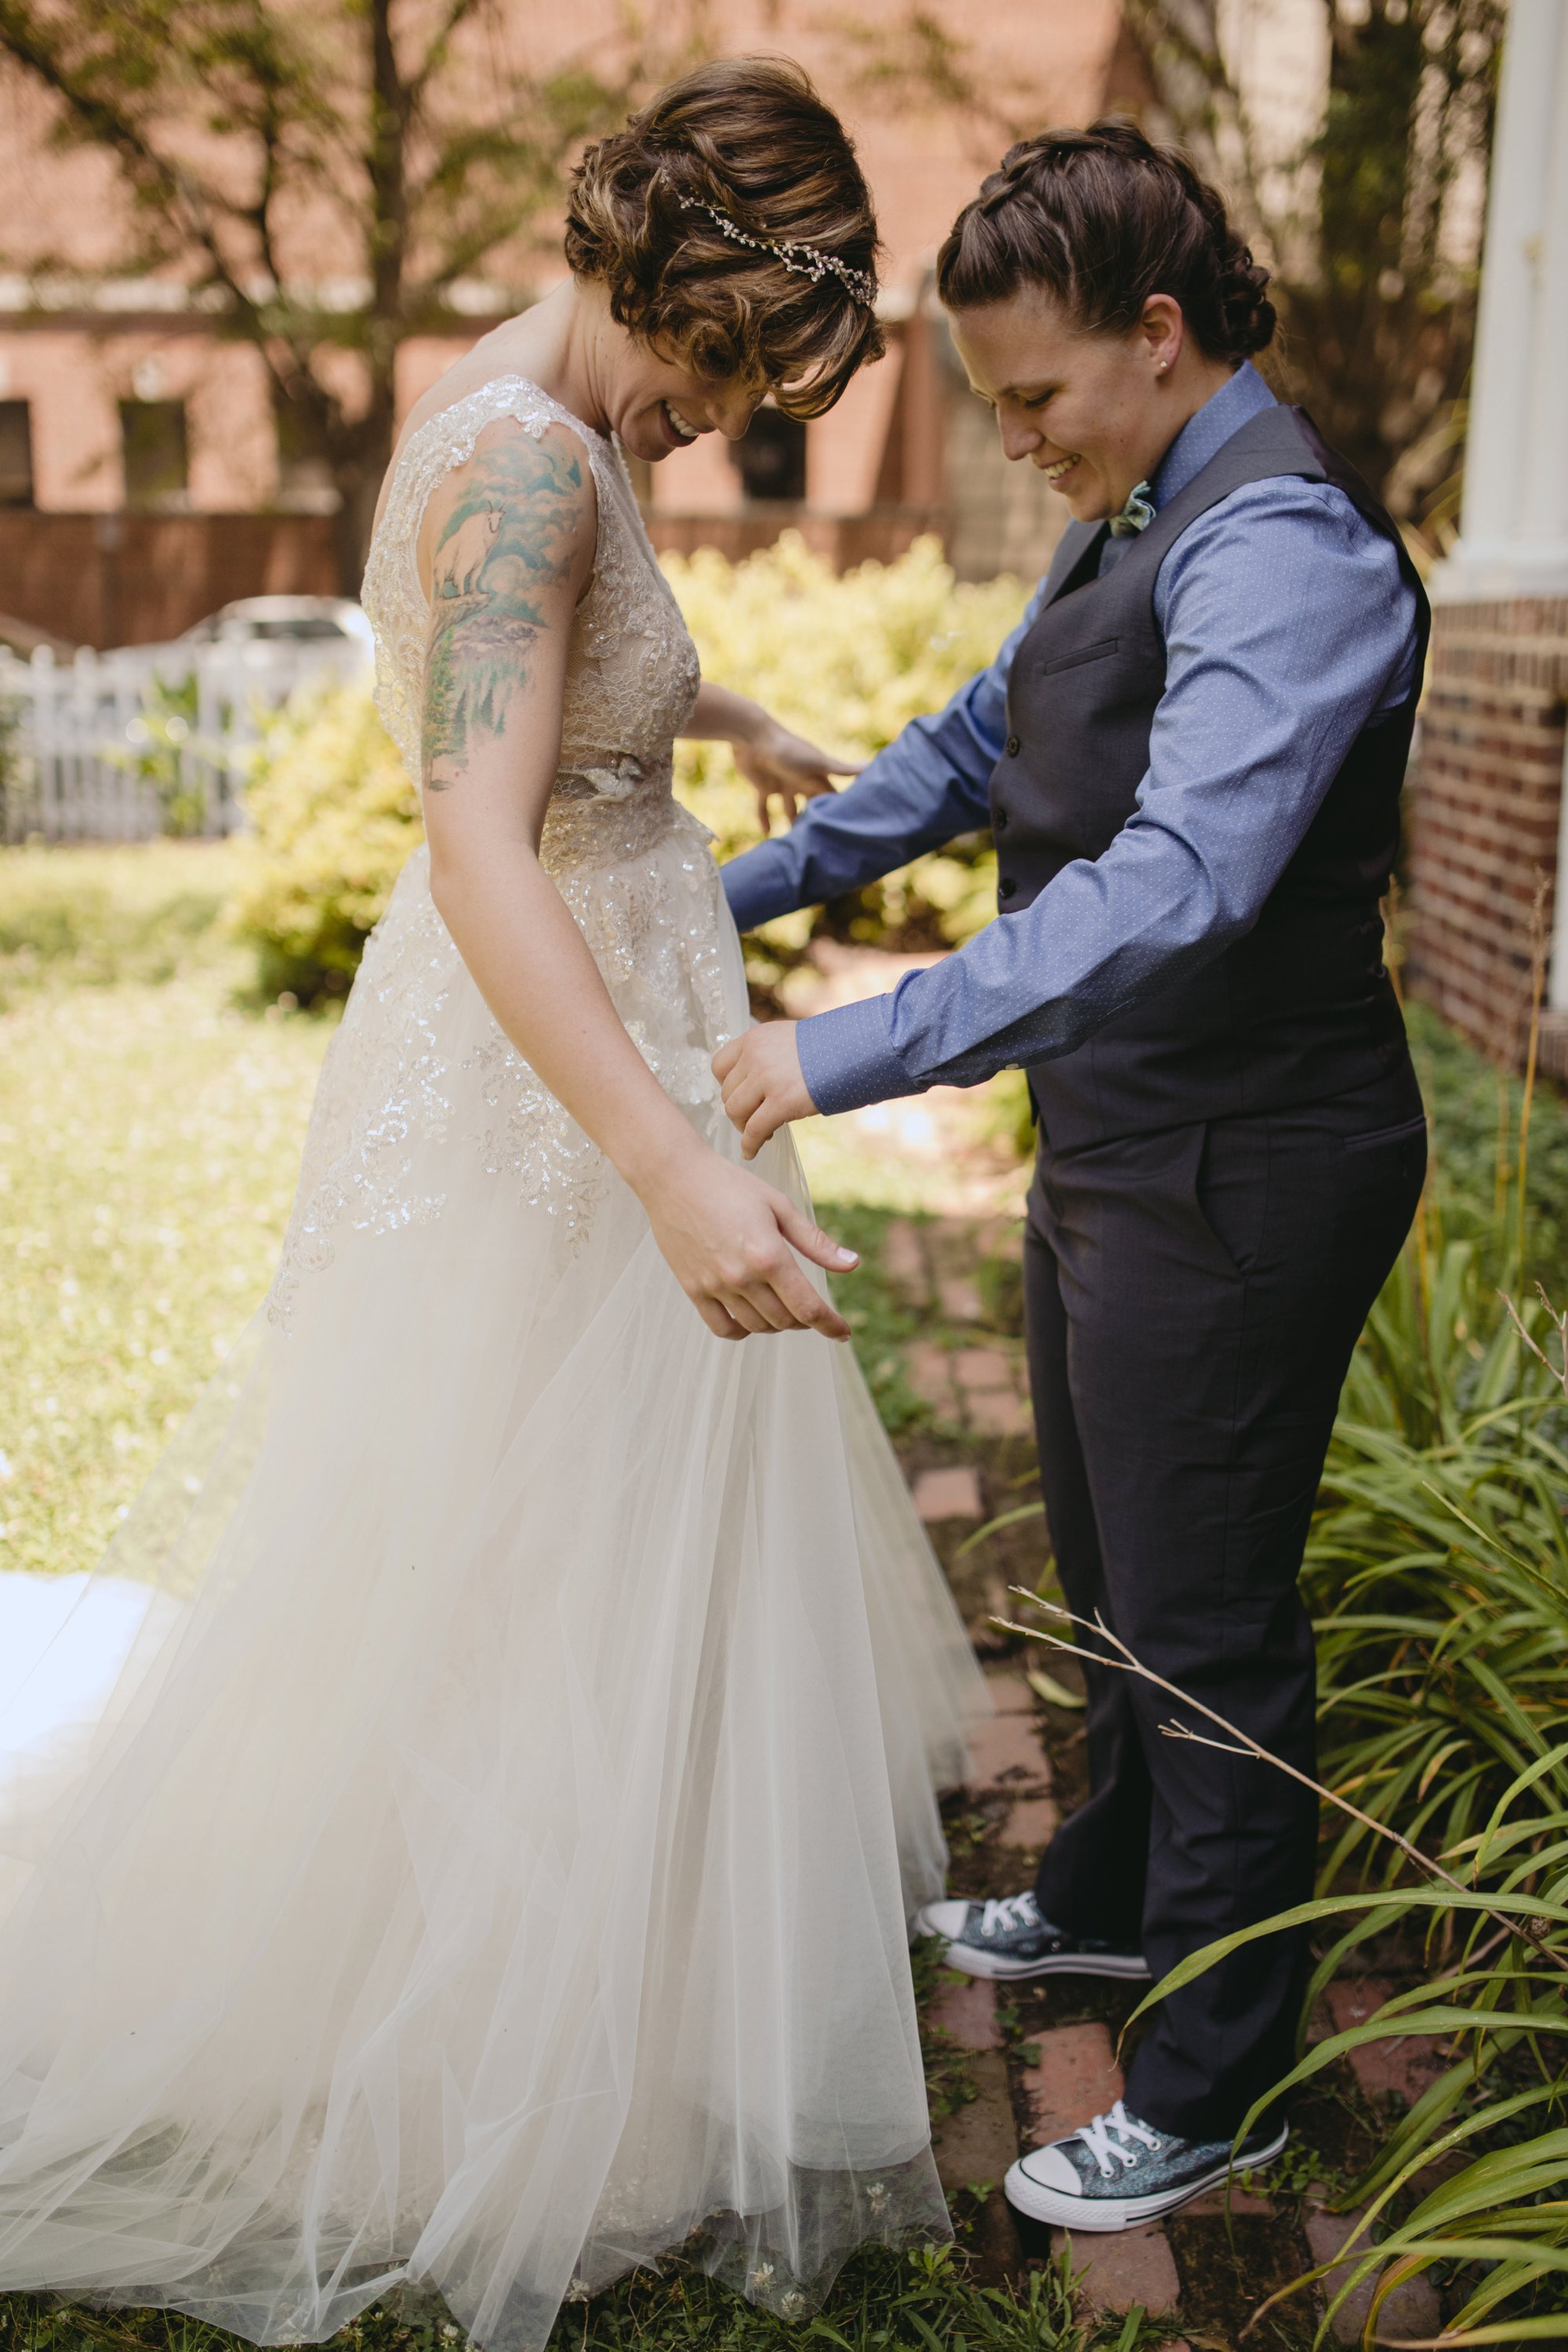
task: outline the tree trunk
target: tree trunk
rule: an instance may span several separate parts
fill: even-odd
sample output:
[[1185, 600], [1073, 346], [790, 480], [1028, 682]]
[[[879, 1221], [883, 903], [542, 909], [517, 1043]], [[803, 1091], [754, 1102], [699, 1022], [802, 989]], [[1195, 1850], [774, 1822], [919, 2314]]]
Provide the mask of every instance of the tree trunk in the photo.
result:
[[338, 456], [331, 468], [340, 501], [334, 520], [334, 542], [341, 593], [359, 597], [378, 498], [395, 442], [395, 417], [390, 400], [353, 429], [354, 446]]

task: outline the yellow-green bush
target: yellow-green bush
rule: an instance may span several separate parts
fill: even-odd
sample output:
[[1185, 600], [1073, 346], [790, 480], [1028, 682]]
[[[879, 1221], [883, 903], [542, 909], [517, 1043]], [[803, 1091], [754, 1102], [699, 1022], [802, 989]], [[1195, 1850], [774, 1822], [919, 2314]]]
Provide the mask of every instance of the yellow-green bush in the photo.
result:
[[253, 830], [244, 838], [242, 878], [230, 908], [234, 929], [257, 949], [258, 989], [269, 998], [288, 991], [302, 1004], [347, 991], [370, 931], [383, 911], [401, 867], [422, 835], [417, 795], [377, 715], [368, 684], [324, 684], [300, 689], [268, 724], [255, 755], [247, 798]]
[[157, 841], [111, 845], [0, 846], [0, 1011], [25, 991], [55, 983], [108, 985], [126, 981], [162, 982], [216, 954], [231, 957], [233, 950], [220, 947], [222, 915], [237, 874], [239, 854], [230, 841]]
[[[865, 758], [889, 741], [911, 716], [937, 709], [995, 649], [1022, 610], [1026, 591], [1011, 578], [976, 586], [956, 583], [935, 540], [924, 540], [892, 564], [866, 564], [841, 577], [794, 534], [736, 565], [711, 550], [666, 559], [665, 569], [698, 645], [705, 676], [753, 696], [783, 720], [831, 749]], [[417, 799], [376, 717], [367, 686], [305, 688], [265, 729], [247, 798], [252, 823], [233, 920], [258, 951], [258, 984], [268, 996], [288, 990], [302, 1003], [344, 991], [405, 856], [420, 837]], [[841, 935], [886, 944], [934, 946], [968, 938], [994, 912], [994, 859], [981, 838], [921, 859], [833, 913]], [[724, 744], [683, 742], [677, 752], [677, 792], [717, 835], [721, 856], [731, 856], [759, 837], [754, 799]], [[770, 926], [763, 938], [772, 958], [788, 961], [801, 952], [815, 925], [809, 913]]]
[[[752, 696], [784, 721], [830, 750], [868, 758], [892, 740], [910, 718], [940, 709], [964, 680], [990, 660], [1022, 613], [1027, 591], [1010, 576], [977, 585], [957, 583], [935, 538], [924, 538], [891, 564], [868, 563], [840, 576], [791, 531], [775, 544], [734, 565], [712, 549], [664, 558], [664, 567], [699, 647], [705, 677]], [[877, 943], [934, 946], [970, 938], [994, 912], [994, 859], [981, 840], [920, 859], [837, 912], [843, 935]], [[754, 798], [723, 744], [685, 742], [677, 751], [677, 790], [718, 836], [721, 856], [735, 854], [759, 838]], [[770, 925], [760, 936], [775, 955], [793, 956], [822, 920], [805, 916]]]

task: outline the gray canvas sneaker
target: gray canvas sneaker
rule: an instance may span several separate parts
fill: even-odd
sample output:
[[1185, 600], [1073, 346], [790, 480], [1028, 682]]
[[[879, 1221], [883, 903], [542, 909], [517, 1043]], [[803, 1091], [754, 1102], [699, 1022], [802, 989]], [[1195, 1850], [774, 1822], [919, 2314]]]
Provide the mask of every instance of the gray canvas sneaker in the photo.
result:
[[915, 1932], [947, 1938], [946, 1965], [976, 1977], [1021, 1980], [1059, 1974], [1088, 1975], [1145, 1982], [1151, 1974], [1141, 1952], [1116, 1950], [1104, 1941], [1076, 1937], [1042, 1916], [1031, 1890], [1010, 1897], [983, 1901], [946, 1900], [928, 1904], [916, 1915]]
[[1024, 2154], [1006, 2172], [1005, 2196], [1016, 2210], [1040, 2223], [1089, 2232], [1118, 2231], [1159, 2218], [1238, 2173], [1265, 2165], [1281, 2153], [1289, 2135], [1286, 2126], [1256, 2133], [1233, 2158], [1230, 2140], [1195, 2143], [1161, 2132], [1129, 2114], [1120, 2099], [1111, 2110], [1069, 2136]]

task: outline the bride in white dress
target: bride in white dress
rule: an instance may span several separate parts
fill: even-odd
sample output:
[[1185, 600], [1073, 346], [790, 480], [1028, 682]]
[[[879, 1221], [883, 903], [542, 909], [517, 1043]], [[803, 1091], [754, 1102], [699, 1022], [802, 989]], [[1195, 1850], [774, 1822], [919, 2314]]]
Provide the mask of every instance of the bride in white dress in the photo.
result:
[[790, 68], [750, 61], [690, 76], [590, 156], [574, 192], [567, 284], [480, 344], [416, 410], [389, 476], [365, 580], [384, 716], [426, 790], [429, 842], [402, 876], [327, 1055], [282, 1262], [269, 1299], [58, 1630], [17, 1608], [0, 1695], [15, 1736], [0, 1804], [0, 2288], [179, 2308], [263, 2343], [317, 2342], [402, 2282], [434, 2285], [480, 2345], [531, 2352], [563, 2304], [700, 2231], [710, 2265], [786, 2316], [808, 2311], [855, 2244], [942, 2231], [911, 1997], [905, 1921], [942, 1883], [935, 1784], [956, 1778], [979, 1684], [953, 1610], [818, 1276], [843, 1257], [816, 1229], [787, 1135], [744, 1170], [709, 1063], [748, 1018], [742, 962], [705, 833], [670, 797], [670, 741], [682, 730], [732, 735], [758, 781], [807, 789], [825, 763], [742, 699], [709, 688], [642, 529], [619, 447], [654, 457], [699, 429], [740, 430], [767, 380], [825, 405], [875, 342], [869, 204], [841, 129]]

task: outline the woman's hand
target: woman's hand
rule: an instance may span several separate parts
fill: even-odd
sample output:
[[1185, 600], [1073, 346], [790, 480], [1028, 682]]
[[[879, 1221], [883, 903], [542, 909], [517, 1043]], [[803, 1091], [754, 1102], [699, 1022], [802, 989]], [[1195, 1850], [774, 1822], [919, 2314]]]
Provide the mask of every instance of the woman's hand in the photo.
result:
[[833, 756], [788, 730], [750, 698], [704, 678], [685, 732], [689, 738], [729, 741], [738, 767], [756, 792], [760, 824], [764, 835], [771, 830], [770, 800], [776, 795], [781, 801], [791, 823], [807, 800], [835, 790], [834, 776], [858, 774], [866, 762]]
[[866, 762], [832, 756], [764, 715], [765, 722], [753, 736], [733, 740], [732, 750], [737, 767], [755, 790], [760, 826], [765, 835], [771, 830], [770, 802], [775, 795], [782, 803], [786, 819], [792, 824], [808, 800], [835, 791], [834, 776], [858, 774]]
[[721, 1086], [725, 1112], [742, 1137], [743, 1155], [750, 1160], [780, 1127], [816, 1111], [802, 1075], [796, 1035], [799, 1024], [786, 1019], [761, 1023], [722, 1046], [712, 1059], [712, 1070]]
[[833, 1241], [783, 1193], [721, 1157], [693, 1138], [691, 1146], [637, 1187], [658, 1247], [710, 1329], [725, 1339], [795, 1329], [816, 1329], [838, 1341], [849, 1339], [849, 1328], [799, 1266], [795, 1251], [824, 1268], [844, 1272], [858, 1264], [856, 1254]]

